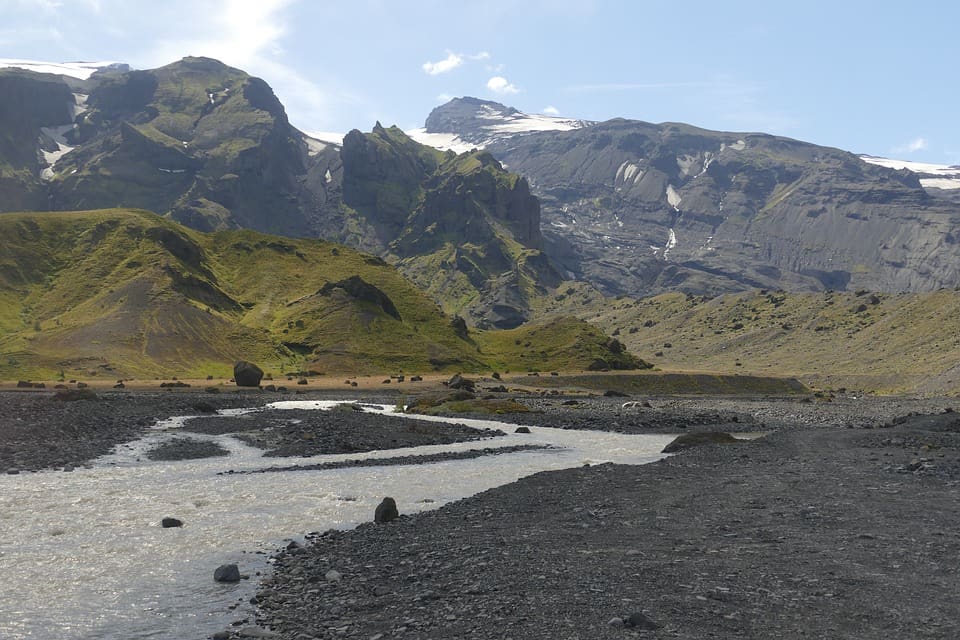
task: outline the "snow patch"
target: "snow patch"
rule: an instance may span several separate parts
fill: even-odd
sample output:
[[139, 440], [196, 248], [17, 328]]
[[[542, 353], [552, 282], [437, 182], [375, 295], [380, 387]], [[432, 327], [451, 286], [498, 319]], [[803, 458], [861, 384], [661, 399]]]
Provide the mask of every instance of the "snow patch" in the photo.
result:
[[644, 172], [639, 166], [629, 161], [624, 161], [617, 170], [615, 181], [617, 183], [624, 183], [633, 180], [635, 184], [641, 179]]
[[478, 148], [477, 144], [471, 143], [463, 140], [457, 135], [450, 133], [433, 133], [427, 132], [425, 128], [420, 128], [406, 131], [406, 134], [417, 142], [429, 146], [442, 150], [452, 150], [456, 153], [464, 153], [472, 150]]
[[907, 169], [917, 174], [920, 178], [921, 185], [926, 188], [953, 189], [960, 189], [960, 166], [951, 166], [939, 164], [905, 161], [865, 155], [860, 155], [861, 159], [867, 163], [885, 167], [896, 170]]
[[42, 151], [43, 156], [48, 166], [41, 170], [41, 179], [50, 180], [54, 177], [54, 167], [59, 160], [66, 154], [75, 148], [68, 145], [65, 137], [66, 133], [70, 131], [74, 128], [74, 124], [66, 124], [55, 127], [41, 127], [41, 132], [55, 142], [57, 146], [57, 150], [52, 152]]
[[681, 196], [673, 186], [673, 185], [668, 184], [666, 190], [666, 197], [669, 204], [673, 207], [675, 211], [680, 212], [679, 206], [682, 200]]
[[307, 138], [308, 146], [310, 143], [310, 138], [316, 142], [327, 143], [338, 147], [342, 145], [345, 134], [335, 132], [313, 131], [305, 131], [304, 134]]
[[945, 178], [921, 178], [920, 181], [922, 187], [927, 188], [935, 188], [947, 190], [951, 190], [960, 189], [960, 178], [953, 179]]
[[683, 176], [688, 176], [692, 171], [694, 166], [699, 159], [695, 156], [684, 155], [680, 156], [677, 156], [676, 161], [679, 168]]
[[73, 62], [57, 63], [15, 59], [0, 58], [0, 67], [15, 67], [35, 72], [69, 76], [77, 79], [86, 80], [94, 73], [101, 70], [113, 68], [120, 70], [129, 70], [129, 65], [113, 61], [91, 62]]
[[670, 228], [669, 230], [667, 242], [663, 249], [663, 257], [665, 260], [668, 258], [668, 254], [677, 244], [677, 237], [673, 228]]
[[715, 158], [712, 152], [704, 152], [704, 159], [703, 166], [701, 170], [695, 177], [695, 179], [700, 177], [706, 173]]
[[746, 147], [746, 142], [741, 139], [732, 144], [728, 145], [729, 148], [736, 151], [743, 151]]
[[71, 116], [74, 121], [78, 116], [88, 111], [87, 106], [88, 95], [79, 93], [73, 93], [74, 101], [73, 105], [69, 105], [71, 109]]

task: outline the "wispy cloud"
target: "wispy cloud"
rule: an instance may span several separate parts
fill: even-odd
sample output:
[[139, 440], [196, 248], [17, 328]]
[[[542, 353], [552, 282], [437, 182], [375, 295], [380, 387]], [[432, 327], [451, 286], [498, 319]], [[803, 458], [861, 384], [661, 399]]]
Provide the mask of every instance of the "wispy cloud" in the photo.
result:
[[422, 65], [422, 69], [429, 75], [437, 75], [449, 72], [461, 66], [464, 62], [463, 56], [449, 51], [445, 59], [435, 62], [427, 62]]
[[894, 153], [914, 153], [920, 151], [926, 150], [930, 147], [928, 141], [922, 137], [917, 137], [901, 145], [896, 146], [891, 151]]
[[452, 71], [457, 68], [463, 66], [466, 61], [475, 61], [488, 60], [491, 56], [489, 52], [484, 51], [474, 54], [464, 54], [447, 51], [447, 58], [434, 62], [425, 62], [422, 66], [423, 71], [432, 76], [438, 75]]
[[519, 89], [505, 78], [501, 76], [494, 76], [489, 79], [486, 85], [489, 90], [497, 94], [506, 95], [519, 93]]
[[278, 59], [282, 52], [281, 41], [287, 30], [284, 11], [293, 0], [222, 0], [217, 2], [191, 4], [189, 9], [185, 9], [186, 22], [189, 26], [173, 37], [161, 38], [158, 43], [149, 53], [154, 64], [164, 64], [188, 54], [212, 57], [235, 66], [246, 68], [267, 59]]
[[550, 105], [543, 108], [542, 113], [553, 116], [557, 116], [561, 112], [555, 107]]

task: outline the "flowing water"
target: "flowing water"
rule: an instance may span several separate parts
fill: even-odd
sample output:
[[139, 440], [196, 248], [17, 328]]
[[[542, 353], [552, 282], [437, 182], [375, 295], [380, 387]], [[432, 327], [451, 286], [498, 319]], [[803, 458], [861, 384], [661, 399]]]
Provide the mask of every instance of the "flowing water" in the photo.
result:
[[[402, 514], [430, 509], [540, 471], [609, 461], [636, 464], [654, 461], [671, 436], [641, 436], [532, 427], [530, 435], [512, 435], [516, 426], [481, 420], [455, 420], [476, 427], [502, 428], [511, 435], [486, 441], [308, 458], [268, 458], [230, 436], [189, 436], [216, 441], [230, 450], [230, 456], [173, 462], [148, 461], [143, 454], [154, 446], [182, 433], [183, 417], [158, 422], [151, 434], [71, 473], [53, 472], [0, 476], [0, 603], [0, 639], [19, 639], [202, 639], [253, 613], [248, 601], [255, 591], [257, 573], [269, 570], [268, 552], [311, 531], [352, 527], [371, 518], [376, 506], [385, 494], [394, 497]], [[352, 468], [335, 470], [219, 475], [223, 471], [372, 457], [380, 458], [520, 444], [548, 444], [559, 449], [530, 451], [431, 464]], [[215, 583], [212, 578], [215, 567], [234, 562], [252, 579], [235, 584]], [[336, 402], [280, 402], [271, 407], [328, 409]], [[170, 515], [186, 523], [182, 528], [160, 528], [160, 520]], [[391, 412], [389, 406], [365, 405], [366, 411]]]

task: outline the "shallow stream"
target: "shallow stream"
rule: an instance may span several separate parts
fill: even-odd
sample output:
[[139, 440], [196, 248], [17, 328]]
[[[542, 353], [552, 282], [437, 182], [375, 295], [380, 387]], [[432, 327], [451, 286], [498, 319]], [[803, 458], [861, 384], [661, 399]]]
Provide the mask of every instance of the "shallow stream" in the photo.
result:
[[[52, 472], [0, 476], [0, 567], [5, 584], [0, 592], [0, 637], [6, 640], [169, 639], [203, 639], [253, 614], [248, 601], [255, 591], [257, 573], [269, 571], [268, 554], [290, 539], [300, 539], [307, 532], [350, 527], [372, 519], [375, 507], [386, 494], [395, 498], [401, 514], [431, 509], [540, 471], [604, 462], [640, 464], [661, 458], [659, 452], [673, 437], [668, 435], [644, 436], [531, 427], [531, 435], [513, 435], [516, 425], [480, 420], [451, 420], [481, 428], [500, 428], [512, 435], [477, 442], [305, 458], [268, 458], [232, 437], [189, 434], [191, 438], [215, 440], [230, 451], [230, 456], [172, 462], [147, 460], [147, 450], [181, 434], [184, 417], [160, 421], [146, 437], [71, 473]], [[342, 460], [503, 447], [518, 444], [547, 444], [557, 448], [429, 464], [278, 473], [217, 475], [221, 472]], [[250, 579], [233, 585], [213, 582], [213, 570], [223, 563], [236, 563]], [[270, 407], [329, 409], [337, 402], [278, 402]], [[185, 522], [182, 528], [161, 528], [160, 520], [170, 515]], [[388, 405], [363, 405], [368, 412], [392, 413]]]

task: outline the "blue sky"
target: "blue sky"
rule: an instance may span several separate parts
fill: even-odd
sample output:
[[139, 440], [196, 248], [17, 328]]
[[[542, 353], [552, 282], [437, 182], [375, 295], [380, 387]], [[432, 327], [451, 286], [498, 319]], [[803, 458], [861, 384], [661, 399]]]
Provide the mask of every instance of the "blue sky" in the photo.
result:
[[960, 130], [955, 119], [960, 105], [960, 37], [960, 3], [945, 1], [924, 3], [808, 0], [804, 2], [535, 0], [423, 1], [356, 0], [335, 2], [317, 0], [0, 0], [0, 57], [52, 61], [115, 60], [150, 69], [192, 54], [214, 57], [265, 79], [285, 104], [292, 123], [307, 131], [369, 130], [376, 120], [408, 129], [420, 126], [432, 108], [452, 96], [471, 95], [496, 100], [526, 111], [597, 120], [624, 117], [656, 122], [677, 121], [712, 129], [768, 132], [863, 153], [946, 164], [960, 164]]

